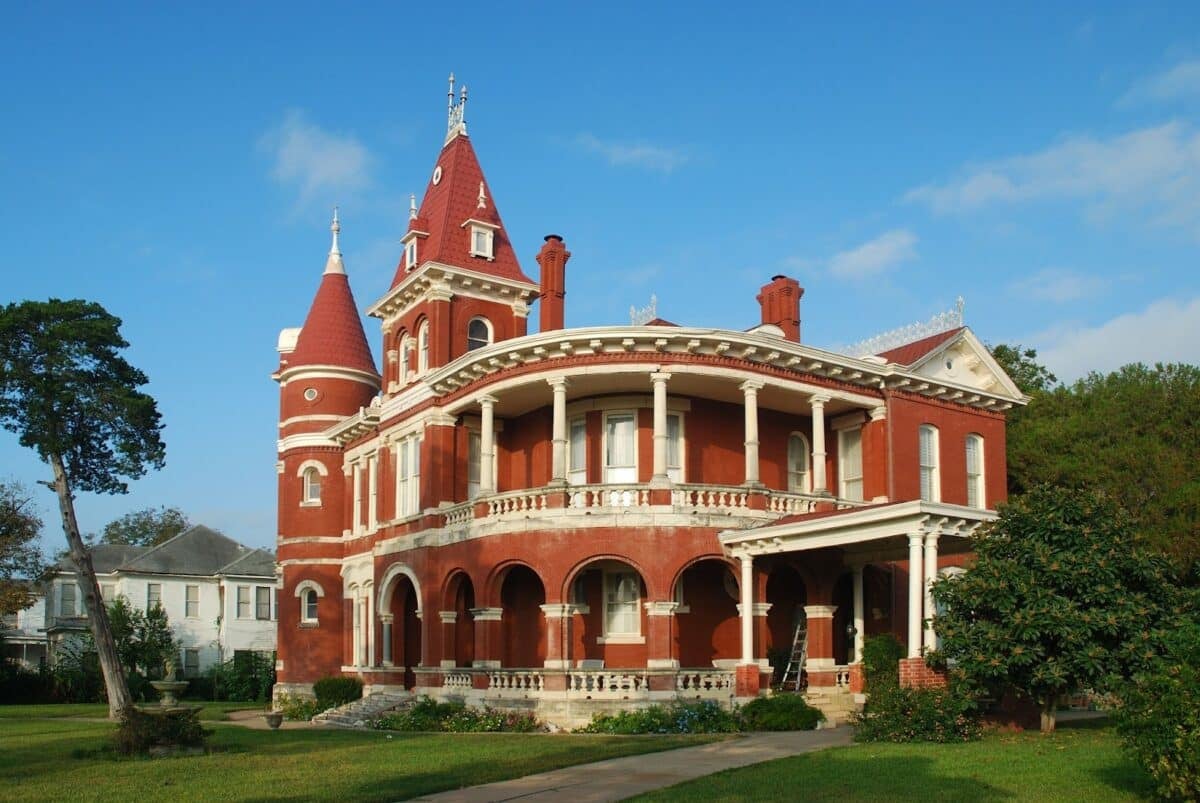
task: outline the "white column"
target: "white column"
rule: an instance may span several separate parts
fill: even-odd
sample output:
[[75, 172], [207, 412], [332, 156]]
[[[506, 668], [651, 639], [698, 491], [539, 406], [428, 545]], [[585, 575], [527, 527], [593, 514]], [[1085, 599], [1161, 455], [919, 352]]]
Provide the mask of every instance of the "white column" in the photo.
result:
[[815, 395], [810, 398], [813, 428], [812, 435], [812, 461], [813, 493], [820, 495], [828, 494], [826, 471], [826, 455], [824, 406], [831, 398], [826, 395]]
[[365, 662], [367, 666], [375, 666], [376, 642], [375, 633], [376, 633], [374, 613], [374, 599], [373, 586], [367, 588], [367, 592], [365, 601], [366, 611], [365, 618], [367, 625], [367, 654]]
[[924, 606], [927, 623], [924, 633], [924, 645], [927, 652], [936, 649], [936, 635], [932, 623], [935, 611], [931, 590], [932, 585], [937, 578], [938, 540], [938, 533], [926, 533], [924, 540]]
[[553, 377], [546, 380], [553, 390], [552, 457], [551, 483], [566, 484], [567, 476], [567, 451], [568, 445], [566, 415], [566, 397], [567, 379], [563, 377]]
[[353, 629], [352, 648], [352, 664], [356, 666], [361, 664], [362, 660], [362, 639], [361, 616], [361, 603], [356, 589], [352, 605], [352, 625]]
[[740, 591], [741, 603], [740, 608], [741, 622], [742, 664], [755, 664], [753, 644], [753, 556], [744, 553], [741, 557], [741, 578]]
[[393, 639], [393, 614], [381, 613], [379, 616], [381, 622], [382, 634], [382, 643], [381, 658], [383, 666], [389, 666], [393, 665], [392, 643]]
[[745, 439], [744, 443], [745, 459], [745, 485], [759, 485], [759, 445], [757, 391], [762, 388], [764, 383], [758, 380], [749, 380], [742, 383], [738, 388], [744, 392], [744, 421]]
[[919, 657], [921, 653], [922, 621], [924, 576], [922, 570], [922, 534], [914, 533], [908, 535], [909, 545], [909, 554], [908, 635], [908, 658]]
[[496, 487], [494, 475], [495, 448], [494, 427], [494, 406], [497, 400], [494, 396], [483, 396], [478, 400], [481, 407], [481, 438], [480, 485], [479, 494], [483, 496], [495, 493]]
[[668, 444], [667, 421], [667, 402], [666, 383], [672, 374], [663, 372], [655, 372], [650, 375], [653, 387], [653, 474], [651, 482], [657, 484], [669, 484], [667, 473], [667, 448]]
[[855, 629], [854, 645], [852, 662], [857, 663], [862, 661], [863, 650], [865, 635], [864, 596], [864, 568], [861, 564], [853, 568], [853, 625]]

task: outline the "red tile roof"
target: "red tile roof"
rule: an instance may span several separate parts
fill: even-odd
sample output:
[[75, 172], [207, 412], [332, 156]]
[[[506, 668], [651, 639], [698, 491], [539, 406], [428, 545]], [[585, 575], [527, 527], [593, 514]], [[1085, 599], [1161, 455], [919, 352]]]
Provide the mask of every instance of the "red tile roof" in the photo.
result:
[[964, 327], [960, 327], [940, 333], [882, 352], [877, 355], [892, 363], [906, 366], [911, 365], [944, 343], [960, 333]]
[[[487, 183], [469, 139], [465, 134], [459, 134], [444, 146], [437, 160], [434, 171], [441, 170], [440, 180], [435, 184], [431, 177], [420, 206], [417, 219], [409, 228], [424, 232], [429, 236], [418, 238], [417, 264], [430, 260], [504, 278], [533, 283], [522, 271], [498, 212], [490, 187]], [[496, 226], [493, 244], [493, 259], [471, 256], [470, 226], [462, 226], [469, 218]], [[400, 284], [409, 272], [403, 255], [392, 283], [393, 288]], [[481, 181], [485, 191], [484, 207], [479, 207], [479, 192]]]
[[344, 273], [325, 273], [298, 338], [294, 351], [285, 356], [289, 368], [301, 365], [333, 365], [355, 369], [378, 375], [347, 277]]

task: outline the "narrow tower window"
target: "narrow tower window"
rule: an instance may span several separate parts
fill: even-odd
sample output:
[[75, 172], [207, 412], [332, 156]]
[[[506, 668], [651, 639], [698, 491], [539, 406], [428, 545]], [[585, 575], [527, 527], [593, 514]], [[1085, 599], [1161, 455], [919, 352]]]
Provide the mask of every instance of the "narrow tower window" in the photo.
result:
[[491, 326], [488, 320], [479, 316], [471, 320], [468, 325], [467, 338], [467, 350], [472, 351], [490, 344], [492, 341]]
[[789, 437], [788, 446], [788, 490], [797, 493], [806, 493], [810, 491], [809, 470], [809, 449], [807, 440], [802, 434], [794, 433]]
[[429, 326], [427, 321], [421, 323], [421, 325], [418, 331], [418, 373], [423, 374], [429, 369]]

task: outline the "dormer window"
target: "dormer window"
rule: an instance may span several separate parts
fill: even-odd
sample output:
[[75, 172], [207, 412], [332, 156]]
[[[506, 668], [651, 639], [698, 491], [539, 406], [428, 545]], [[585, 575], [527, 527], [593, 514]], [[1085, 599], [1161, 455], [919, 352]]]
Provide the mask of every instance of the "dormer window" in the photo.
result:
[[462, 224], [464, 228], [469, 227], [469, 250], [470, 256], [483, 258], [489, 260], [494, 260], [494, 237], [498, 226], [478, 219], [469, 219]]
[[405, 250], [406, 270], [411, 271], [415, 269], [417, 262], [417, 237], [412, 237], [405, 245]]

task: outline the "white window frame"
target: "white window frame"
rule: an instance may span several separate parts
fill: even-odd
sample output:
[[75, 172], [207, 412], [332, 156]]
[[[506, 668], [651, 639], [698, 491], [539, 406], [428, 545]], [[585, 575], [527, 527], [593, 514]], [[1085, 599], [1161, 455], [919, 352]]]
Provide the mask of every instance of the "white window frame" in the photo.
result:
[[[602, 467], [602, 483], [607, 484], [623, 484], [636, 483], [638, 479], [639, 456], [638, 451], [638, 410], [614, 410], [605, 412], [603, 418], [601, 450]], [[609, 421], [614, 418], [630, 418], [632, 422], [632, 465], [610, 466], [608, 461], [609, 457]]]
[[[940, 437], [938, 428], [930, 424], [923, 424], [918, 431], [918, 460], [919, 464], [920, 496], [921, 500], [935, 503], [941, 501], [940, 460]], [[925, 446], [927, 436], [929, 440], [929, 448]], [[927, 453], [930, 460], [924, 460]]]
[[[588, 442], [586, 416], [579, 416], [568, 420], [568, 452], [567, 456], [568, 470], [568, 484], [573, 485], [582, 485], [587, 483], [587, 467], [588, 457], [587, 448]], [[581, 436], [580, 465], [574, 462], [576, 455], [575, 449], [576, 443], [575, 439], [577, 431]]]
[[395, 445], [394, 454], [396, 469], [396, 518], [403, 519], [420, 513], [420, 457], [422, 445], [422, 437], [417, 434], [400, 439]]
[[376, 454], [371, 454], [366, 456], [366, 463], [368, 504], [367, 517], [367, 530], [374, 530], [378, 525], [379, 520], [378, 495], [378, 459]]
[[[185, 618], [199, 619], [200, 594], [200, 586], [197, 584], [185, 584], [185, 603], [184, 608]], [[191, 598], [193, 590], [195, 592], [194, 599]]]
[[[474, 316], [468, 321], [466, 335], [467, 333], [467, 352], [486, 347], [494, 342], [494, 331], [493, 326], [490, 320], [484, 316]], [[483, 342], [477, 345], [472, 345], [473, 340], [478, 342], [478, 338], [471, 338], [471, 326], [477, 322], [483, 323], [486, 334]]]
[[356, 535], [364, 531], [362, 506], [363, 496], [363, 482], [362, 477], [363, 473], [361, 465], [357, 462], [352, 465], [351, 471], [352, 485], [352, 530]]
[[[985, 442], [983, 437], [977, 433], [972, 433], [967, 435], [964, 442], [967, 491], [966, 506], [982, 509], [987, 509], [985, 474]], [[971, 457], [972, 443], [974, 446], [976, 465], [972, 472]]]
[[[840, 498], [857, 501], [864, 501], [863, 476], [864, 472], [863, 463], [862, 426], [857, 426], [838, 431], [838, 443], [839, 461], [838, 466], [839, 494]], [[849, 446], [848, 442], [853, 438], [857, 438], [858, 454], [856, 473], [851, 471], [848, 458]], [[857, 496], [851, 496], [852, 488], [856, 489]]]
[[[641, 632], [642, 582], [638, 572], [630, 567], [619, 569], [605, 569], [602, 574], [602, 635], [598, 639], [599, 643], [617, 644], [621, 643], [634, 644], [644, 643], [644, 637]], [[623, 614], [632, 616], [633, 629], [615, 630], [611, 626], [610, 619], [616, 606], [623, 606]], [[631, 578], [636, 595], [633, 600], [621, 600], [613, 599], [622, 577]]]
[[[257, 621], [271, 621], [274, 619], [273, 612], [273, 590], [271, 586], [260, 586], [254, 586], [254, 619]], [[266, 598], [265, 602], [266, 616], [259, 615], [264, 604], [260, 597], [265, 593]]]
[[[59, 607], [58, 605], [59, 616], [68, 617], [74, 617], [79, 615], [80, 605], [79, 607], [80, 590], [75, 582], [62, 582], [59, 587]], [[71, 608], [69, 612], [65, 609], [68, 596], [71, 598]]]
[[116, 597], [116, 584], [110, 583], [101, 583], [100, 586], [102, 602], [107, 605], [112, 603]]
[[[494, 231], [488, 227], [476, 224], [471, 224], [470, 253], [471, 256], [484, 258], [490, 260], [494, 260]], [[483, 249], [478, 248], [478, 239], [480, 236], [484, 237]]]
[[[686, 441], [684, 415], [680, 412], [667, 412], [667, 450], [666, 467], [668, 477], [675, 483], [685, 483], [686, 450]], [[675, 436], [675, 462], [672, 462], [671, 421], [678, 421]]]
[[409, 381], [409, 361], [408, 352], [410, 349], [410, 335], [406, 332], [399, 338], [398, 349], [398, 382], [402, 387]]
[[[159, 607], [163, 607], [162, 598], [163, 583], [147, 582], [146, 605], [145, 610], [148, 612], [152, 610], [155, 602]], [[153, 592], [157, 588], [157, 595]]]
[[405, 243], [406, 272], [411, 272], [417, 267], [417, 236], [411, 236]]
[[429, 335], [429, 321], [424, 319], [418, 329], [417, 341], [418, 359], [417, 375], [424, 375], [429, 369], [430, 360]]
[[478, 430], [468, 429], [467, 436], [467, 499], [471, 500], [479, 496], [481, 477], [482, 445], [482, 439], [481, 434]]
[[237, 585], [235, 595], [235, 618], [240, 619], [249, 619], [253, 618], [253, 614], [250, 591], [251, 586], [247, 585]]
[[317, 624], [319, 621], [319, 596], [315, 588], [310, 587], [303, 590], [300, 596], [301, 604], [301, 617], [300, 621], [305, 624]]
[[[789, 434], [787, 446], [787, 488], [790, 493], [810, 493], [812, 488], [812, 473], [811, 469], [812, 455], [810, 444], [806, 434], [795, 431]], [[799, 455], [803, 460], [803, 470], [796, 470], [794, 447], [797, 442], [799, 443]]]

